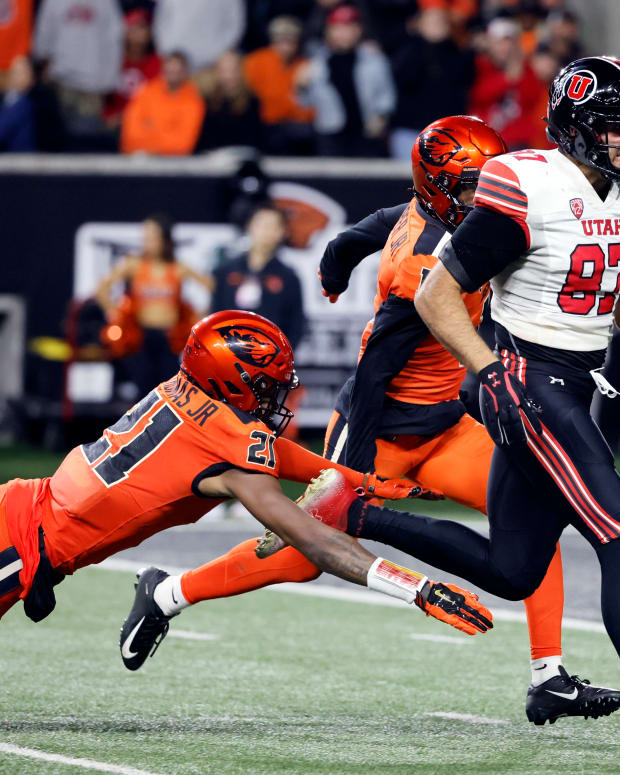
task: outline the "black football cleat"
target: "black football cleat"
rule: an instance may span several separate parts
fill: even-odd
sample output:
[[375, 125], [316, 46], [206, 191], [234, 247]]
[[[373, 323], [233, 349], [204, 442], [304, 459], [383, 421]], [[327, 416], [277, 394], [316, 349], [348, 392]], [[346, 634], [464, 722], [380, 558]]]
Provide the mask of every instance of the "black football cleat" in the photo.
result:
[[155, 567], [150, 567], [137, 573], [138, 582], [135, 586], [135, 599], [130, 612], [121, 629], [120, 642], [120, 647], [123, 663], [127, 669], [134, 671], [141, 667], [149, 655], [153, 656], [158, 647], [168, 632], [171, 616], [165, 616], [154, 599], [154, 588], [170, 574]]
[[547, 720], [552, 725], [558, 718], [570, 716], [582, 716], [586, 719], [609, 715], [620, 708], [620, 691], [592, 686], [588, 680], [582, 680], [577, 676], [569, 676], [564, 668], [559, 666], [560, 675], [551, 678], [539, 686], [529, 686], [526, 699], [526, 714], [529, 721], [537, 725], [544, 725]]

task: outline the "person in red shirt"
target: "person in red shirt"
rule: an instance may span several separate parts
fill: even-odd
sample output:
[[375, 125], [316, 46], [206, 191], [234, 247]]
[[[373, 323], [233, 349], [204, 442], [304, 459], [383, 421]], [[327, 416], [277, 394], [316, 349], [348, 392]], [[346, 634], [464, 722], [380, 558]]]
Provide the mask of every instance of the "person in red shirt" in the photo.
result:
[[13, 0], [13, 2], [5, 3], [0, 3], [0, 91], [4, 91], [8, 77], [8, 72], [13, 60], [19, 56], [24, 56], [30, 52], [33, 23], [33, 0]]
[[511, 19], [500, 17], [491, 21], [487, 29], [488, 50], [486, 54], [479, 55], [476, 60], [474, 82], [469, 95], [469, 112], [480, 117], [501, 134], [510, 150], [516, 150], [532, 146], [538, 134], [538, 124], [540, 120], [537, 109], [546, 95], [545, 85], [539, 80], [524, 56], [520, 43], [520, 27]]
[[120, 123], [122, 114], [130, 99], [144, 83], [154, 78], [160, 74], [161, 66], [161, 59], [152, 49], [151, 16], [145, 9], [137, 8], [125, 13], [125, 48], [119, 83], [117, 90], [107, 96], [104, 108], [104, 116], [109, 126], [116, 126]]

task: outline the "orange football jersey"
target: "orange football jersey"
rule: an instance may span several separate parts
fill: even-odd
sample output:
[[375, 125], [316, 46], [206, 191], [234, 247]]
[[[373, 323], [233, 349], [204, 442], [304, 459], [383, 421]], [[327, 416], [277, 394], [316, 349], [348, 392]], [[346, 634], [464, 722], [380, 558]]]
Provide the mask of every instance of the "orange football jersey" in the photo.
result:
[[[416, 293], [426, 275], [438, 261], [437, 256], [413, 253], [415, 246], [425, 229], [429, 227], [429, 221], [416, 206], [414, 198], [393, 229], [382, 252], [378, 275], [377, 292], [374, 302], [375, 315], [384, 301], [392, 294], [413, 302]], [[457, 399], [466, 371], [458, 362], [430, 333], [420, 344], [399, 374], [392, 380], [386, 392], [388, 396], [403, 402], [427, 405]], [[472, 294], [462, 294], [474, 326], [479, 325], [485, 300], [488, 294], [488, 285]], [[360, 359], [372, 331], [374, 319], [367, 324], [363, 334], [360, 352]], [[431, 225], [436, 229], [439, 222], [435, 221]]]
[[280, 468], [275, 435], [260, 421], [208, 396], [180, 374], [152, 391], [93, 442], [72, 449], [50, 481], [42, 519], [50, 562], [61, 572], [70, 573], [88, 564], [95, 563], [124, 548], [137, 545], [147, 537], [171, 526], [195, 521], [223, 500], [202, 497], [197, 489], [201, 479], [235, 467], [278, 476]]

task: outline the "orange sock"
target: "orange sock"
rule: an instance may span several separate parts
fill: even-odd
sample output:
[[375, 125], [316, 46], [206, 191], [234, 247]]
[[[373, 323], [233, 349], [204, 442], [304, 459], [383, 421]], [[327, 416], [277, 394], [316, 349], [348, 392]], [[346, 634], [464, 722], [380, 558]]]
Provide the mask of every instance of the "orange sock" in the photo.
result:
[[196, 569], [187, 572], [181, 576], [181, 589], [186, 600], [192, 604], [204, 600], [231, 596], [258, 589], [271, 584], [283, 582], [302, 582], [311, 580], [320, 576], [320, 570], [293, 547], [288, 547], [265, 559], [257, 558], [254, 551], [258, 539], [254, 538], [243, 542], [233, 548], [226, 554]]
[[530, 640], [531, 658], [536, 659], [562, 654], [561, 639], [562, 618], [564, 601], [564, 591], [562, 565], [559, 543], [553, 558], [549, 566], [546, 574], [539, 588], [528, 598], [524, 601], [526, 610]]

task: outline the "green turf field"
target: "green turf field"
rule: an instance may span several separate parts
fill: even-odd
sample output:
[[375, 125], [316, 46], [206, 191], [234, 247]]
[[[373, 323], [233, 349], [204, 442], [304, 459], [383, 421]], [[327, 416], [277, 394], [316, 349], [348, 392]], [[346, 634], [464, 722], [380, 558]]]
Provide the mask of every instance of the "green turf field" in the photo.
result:
[[[37, 760], [4, 752], [6, 744], [67, 757], [92, 760], [91, 770], [135, 774], [136, 770], [163, 775], [250, 773], [273, 775], [281, 773], [472, 775], [496, 773], [559, 773], [563, 775], [619, 773], [620, 716], [587, 721], [562, 719], [552, 727], [527, 724], [522, 706], [528, 681], [526, 628], [521, 624], [500, 622], [493, 633], [471, 639], [422, 615], [420, 611], [315, 598], [275, 591], [258, 591], [247, 596], [195, 606], [173, 622], [173, 629], [220, 636], [211, 642], [168, 637], [155, 657], [134, 675], [121, 665], [117, 642], [119, 626], [132, 598], [131, 574], [89, 568], [58, 587], [59, 608], [47, 621], [35, 626], [14, 608], [1, 623], [0, 634], [3, 676], [0, 692], [0, 774], [5, 775], [72, 775], [86, 771], [83, 767]], [[598, 678], [614, 675], [618, 661], [605, 635], [571, 631], [566, 640], [569, 663], [590, 665]], [[448, 642], [413, 640], [412, 634], [448, 636]], [[436, 716], [432, 713], [466, 714], [464, 719]]]

